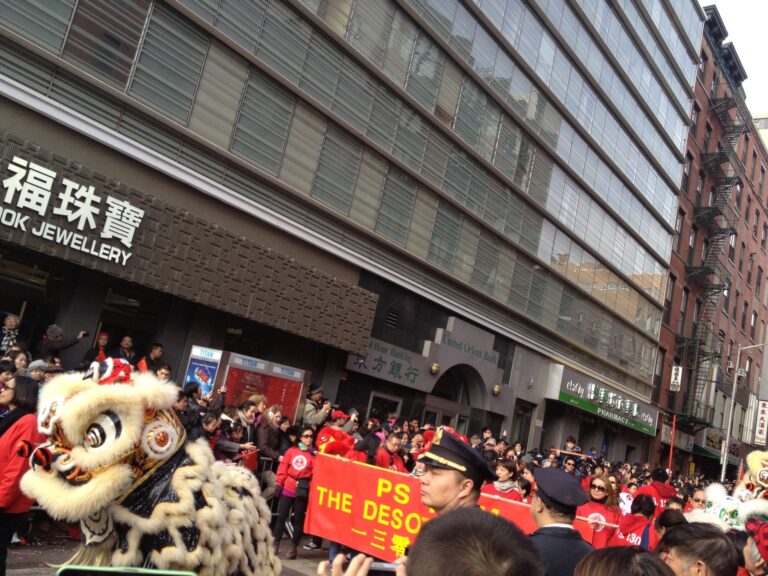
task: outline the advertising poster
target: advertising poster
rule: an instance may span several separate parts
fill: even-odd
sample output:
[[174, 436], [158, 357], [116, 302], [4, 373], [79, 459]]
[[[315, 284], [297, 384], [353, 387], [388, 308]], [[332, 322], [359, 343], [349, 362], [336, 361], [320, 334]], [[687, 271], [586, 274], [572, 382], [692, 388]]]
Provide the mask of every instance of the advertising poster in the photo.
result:
[[[421, 503], [419, 479], [408, 475], [324, 454], [318, 454], [314, 468], [305, 527], [306, 533], [328, 538], [371, 556], [390, 562], [403, 555], [406, 548], [413, 543], [423, 524], [435, 516], [433, 511]], [[518, 526], [524, 533], [529, 534], [537, 529], [528, 505], [492, 496], [482, 495], [479, 502], [481, 507], [493, 514], [501, 516]], [[574, 525], [588, 543], [593, 541], [593, 530], [586, 520], [578, 518]]]
[[267, 406], [278, 404], [283, 407], [283, 415], [288, 416], [292, 422], [296, 421], [299, 404], [302, 399], [302, 391], [304, 383], [304, 371], [254, 358], [231, 353], [226, 360], [226, 373], [223, 384], [226, 385], [225, 405], [238, 405], [253, 395], [262, 394], [267, 397]]
[[222, 351], [196, 346], [193, 345], [184, 380], [185, 385], [192, 382], [197, 383], [200, 387], [202, 395], [209, 396], [213, 390], [214, 384], [219, 367], [222, 355]]

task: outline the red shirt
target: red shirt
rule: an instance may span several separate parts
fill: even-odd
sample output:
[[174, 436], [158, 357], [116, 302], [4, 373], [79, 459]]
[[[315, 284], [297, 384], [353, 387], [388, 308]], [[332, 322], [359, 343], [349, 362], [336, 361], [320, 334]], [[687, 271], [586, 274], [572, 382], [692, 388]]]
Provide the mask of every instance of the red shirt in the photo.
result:
[[297, 446], [292, 446], [286, 452], [278, 467], [276, 482], [277, 485], [283, 487], [286, 492], [295, 493], [297, 480], [303, 478], [311, 478], [313, 473], [313, 466], [315, 457], [313, 453], [308, 450], [303, 450]]
[[32, 444], [33, 446], [44, 442], [47, 438], [38, 431], [36, 414], [32, 413], [23, 416], [0, 436], [0, 485], [0, 509], [4, 513], [26, 513], [31, 507], [34, 501], [22, 493], [20, 487], [21, 478], [29, 469], [29, 457], [20, 457], [17, 453], [17, 445], [22, 441], [26, 441]]
[[616, 532], [610, 543], [611, 546], [640, 546], [644, 531], [648, 528], [649, 544], [649, 550], [653, 550], [658, 541], [658, 537], [652, 525], [652, 521], [639, 514], [630, 514], [622, 517], [619, 523], [619, 527]]
[[[578, 507], [576, 512], [577, 516], [588, 519], [615, 525], [619, 523], [620, 513], [618, 509], [612, 510], [602, 503], [591, 501]], [[593, 527], [593, 535], [592, 544], [596, 549], [607, 547], [609, 542], [616, 532], [616, 528], [606, 526], [596, 523]]]
[[389, 469], [404, 473], [408, 472], [400, 455], [392, 453], [384, 446], [381, 446], [376, 453], [375, 464], [378, 467]]

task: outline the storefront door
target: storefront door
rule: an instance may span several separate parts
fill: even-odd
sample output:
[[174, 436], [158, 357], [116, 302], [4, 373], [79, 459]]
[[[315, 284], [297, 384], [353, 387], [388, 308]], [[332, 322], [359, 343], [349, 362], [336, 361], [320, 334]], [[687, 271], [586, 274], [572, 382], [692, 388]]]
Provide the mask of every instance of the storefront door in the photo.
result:
[[426, 399], [426, 403], [421, 423], [430, 424], [435, 427], [440, 426], [448, 426], [460, 433], [465, 434], [467, 430], [469, 419], [469, 406], [464, 405], [432, 395], [428, 395]]

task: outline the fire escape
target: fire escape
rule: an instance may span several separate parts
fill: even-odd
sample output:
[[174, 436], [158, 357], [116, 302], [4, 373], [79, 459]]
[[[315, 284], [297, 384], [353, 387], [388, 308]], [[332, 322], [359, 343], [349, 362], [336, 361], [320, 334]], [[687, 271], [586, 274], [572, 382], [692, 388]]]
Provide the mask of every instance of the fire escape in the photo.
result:
[[698, 285], [701, 304], [700, 311], [690, 331], [678, 334], [676, 343], [679, 353], [690, 359], [691, 370], [688, 386], [683, 398], [683, 406], [680, 415], [681, 421], [695, 428], [709, 426], [713, 420], [714, 408], [708, 404], [707, 393], [711, 386], [713, 362], [718, 363], [721, 354], [715, 329], [715, 322], [720, 295], [728, 286], [729, 273], [721, 261], [721, 256], [730, 236], [736, 234], [734, 214], [728, 203], [734, 187], [739, 180], [740, 164], [736, 152], [738, 141], [745, 127], [737, 97], [727, 96], [711, 101], [710, 114], [719, 119], [724, 131], [716, 152], [701, 154], [702, 167], [713, 189], [709, 203], [699, 200], [694, 212], [694, 219], [698, 227], [706, 236], [706, 250], [700, 263], [694, 262], [686, 267], [686, 274], [690, 283]]

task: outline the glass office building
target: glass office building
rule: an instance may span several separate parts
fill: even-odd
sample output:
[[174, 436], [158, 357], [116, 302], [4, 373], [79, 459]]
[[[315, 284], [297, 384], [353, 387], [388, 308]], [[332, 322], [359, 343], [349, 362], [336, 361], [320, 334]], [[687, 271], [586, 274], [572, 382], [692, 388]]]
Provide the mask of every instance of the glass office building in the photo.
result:
[[[0, 15], [0, 89], [5, 100], [47, 117], [190, 187], [189, 194], [223, 197], [262, 225], [279, 227], [294, 239], [328, 255], [327, 272], [343, 267], [360, 288], [380, 295], [370, 336], [429, 360], [444, 347], [455, 320], [491, 337], [497, 370], [486, 372], [457, 356], [454, 375], [445, 364], [426, 380], [381, 380], [351, 359], [325, 376], [341, 376], [338, 397], [371, 407], [383, 397], [402, 414], [423, 418], [432, 397], [458, 403], [443, 421], [469, 430], [484, 421], [537, 443], [559, 443], [563, 435], [592, 427], [592, 417], [620, 426], [633, 405], [649, 401], [666, 286], [703, 14], [693, 0], [619, 0], [615, 2], [548, 0], [298, 0], [43, 1], [5, 2]], [[611, 401], [583, 398], [597, 408], [569, 407], [560, 393], [568, 373], [611, 390]], [[359, 344], [341, 346], [335, 340], [326, 344], [366, 360]], [[65, 153], [18, 126], [15, 135]], [[618, 419], [598, 413], [601, 408], [624, 415]], [[280, 328], [299, 333], [285, 321]]]

